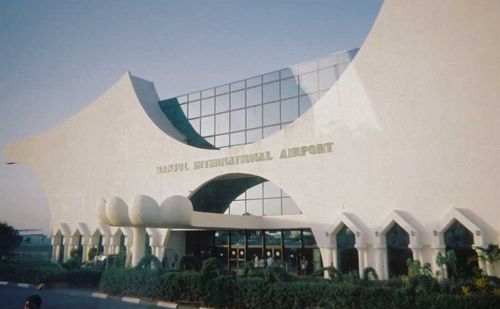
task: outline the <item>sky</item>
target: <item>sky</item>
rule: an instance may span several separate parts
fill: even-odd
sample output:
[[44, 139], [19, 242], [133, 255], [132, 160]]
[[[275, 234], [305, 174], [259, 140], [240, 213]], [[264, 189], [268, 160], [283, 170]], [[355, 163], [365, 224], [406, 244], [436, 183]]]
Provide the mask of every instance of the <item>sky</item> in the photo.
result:
[[[3, 0], [0, 4], [0, 150], [11, 141], [29, 136], [55, 126], [79, 111], [96, 99], [115, 83], [127, 71], [144, 79], [154, 81], [160, 100], [271, 71], [336, 52], [361, 46], [373, 23], [382, 4], [382, 0], [348, 0], [204, 1], [98, 0], [82, 1], [47, 1]], [[41, 185], [29, 167], [21, 165], [5, 165], [2, 157], [0, 164], [0, 222], [5, 222], [19, 229], [38, 229], [45, 233], [49, 233], [50, 213]]]

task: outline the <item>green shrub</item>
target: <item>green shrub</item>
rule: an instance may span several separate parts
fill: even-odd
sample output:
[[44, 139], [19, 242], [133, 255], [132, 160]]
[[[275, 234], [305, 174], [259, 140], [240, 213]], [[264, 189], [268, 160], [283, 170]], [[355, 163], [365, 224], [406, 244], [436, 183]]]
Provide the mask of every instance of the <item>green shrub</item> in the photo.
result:
[[108, 269], [102, 274], [99, 286], [101, 290], [114, 294], [120, 294], [128, 296], [153, 298], [157, 298], [161, 293], [161, 273], [157, 271], [148, 269]]
[[80, 262], [75, 258], [69, 258], [66, 262], [62, 263], [62, 267], [67, 270], [72, 270], [76, 269], [80, 267]]
[[80, 269], [68, 271], [67, 276], [67, 281], [69, 285], [73, 285], [98, 286], [102, 275], [104, 271], [97, 269]]
[[[413, 272], [406, 282], [398, 279], [383, 281], [376, 281], [353, 279], [335, 281], [312, 277], [300, 277], [293, 280], [284, 278], [279, 267], [268, 267], [267, 278], [249, 277], [239, 277], [224, 275], [216, 275], [218, 267], [217, 262], [206, 262], [203, 274], [195, 272], [163, 272], [145, 269], [109, 269], [103, 275], [101, 281], [101, 289], [110, 293], [142, 297], [158, 298], [170, 301], [198, 303], [217, 308], [250, 308], [261, 309], [268, 308], [279, 309], [312, 308], [316, 307], [329, 308], [383, 309], [387, 308], [412, 309], [452, 308], [457, 309], [473, 308], [486, 309], [500, 308], [500, 297], [493, 294], [486, 286], [496, 286], [497, 282], [484, 278], [484, 282], [464, 281], [448, 281], [456, 285], [454, 294], [449, 294], [446, 285], [442, 293], [437, 292], [442, 286], [433, 278], [418, 272]], [[459, 285], [467, 285], [476, 294], [464, 295], [458, 292]], [[426, 289], [425, 293], [417, 291], [420, 286]], [[481, 291], [478, 286], [485, 286]]]
[[371, 267], [367, 267], [363, 270], [363, 274], [362, 279], [365, 280], [378, 280], [378, 275], [375, 269]]
[[222, 274], [223, 272], [223, 266], [222, 262], [218, 259], [214, 257], [213, 257], [206, 259], [203, 263], [201, 269], [201, 273], [204, 279], [208, 279], [213, 278]]
[[200, 260], [195, 256], [193, 255], [186, 255], [181, 258], [179, 264], [180, 270], [186, 271], [190, 271], [199, 270], [201, 266]]
[[155, 256], [150, 254], [145, 254], [147, 255], [143, 256], [139, 262], [135, 267], [137, 269], [150, 269], [153, 264], [153, 269], [162, 269], [162, 265], [160, 260]]
[[201, 274], [193, 272], [184, 273], [182, 272], [169, 272], [162, 276], [161, 292], [161, 296], [165, 299], [171, 301], [182, 301], [199, 302], [201, 299], [202, 291], [201, 280], [202, 282]]

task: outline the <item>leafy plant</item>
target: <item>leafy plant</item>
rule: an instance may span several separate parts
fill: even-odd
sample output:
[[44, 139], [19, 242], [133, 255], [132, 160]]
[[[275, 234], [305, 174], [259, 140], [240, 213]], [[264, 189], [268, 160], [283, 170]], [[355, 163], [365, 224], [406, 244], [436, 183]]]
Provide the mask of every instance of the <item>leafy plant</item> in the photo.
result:
[[375, 269], [371, 267], [366, 267], [363, 271], [363, 277], [362, 275], [363, 280], [378, 280], [379, 278], [377, 273]]
[[162, 265], [160, 260], [155, 256], [151, 254], [147, 254], [143, 256], [139, 262], [135, 267], [135, 269], [151, 269], [152, 266], [155, 269], [162, 269]]
[[436, 263], [441, 269], [441, 273], [444, 277], [446, 269], [448, 271], [448, 275], [453, 279], [454, 277], [458, 275], [457, 264], [457, 258], [455, 253], [453, 250], [449, 250], [444, 254], [443, 255], [440, 251], [436, 257]]
[[495, 263], [499, 261], [500, 261], [500, 247], [491, 243], [486, 248], [480, 247], [475, 247], [475, 249], [479, 251], [477, 256], [477, 260], [483, 261], [488, 263], [491, 265], [493, 274], [496, 274], [495, 267]]
[[97, 255], [97, 248], [93, 247], [89, 249], [87, 256], [89, 261], [95, 260], [94, 259]]

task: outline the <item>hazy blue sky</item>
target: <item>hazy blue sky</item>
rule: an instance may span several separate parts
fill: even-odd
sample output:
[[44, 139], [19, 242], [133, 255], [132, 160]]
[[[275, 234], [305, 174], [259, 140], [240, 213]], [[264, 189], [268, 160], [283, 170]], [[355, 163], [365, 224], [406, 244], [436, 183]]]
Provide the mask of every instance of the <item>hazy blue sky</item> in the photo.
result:
[[[381, 5], [382, 0], [275, 1], [37, 1], [0, 0], [0, 148], [10, 141], [28, 136], [54, 126], [85, 107], [112, 85], [128, 70], [138, 77], [154, 81], [161, 99], [255, 75], [339, 51], [359, 47], [368, 33]], [[0, 221], [6, 221], [18, 228], [41, 228], [45, 232], [49, 231], [50, 214], [41, 186], [26, 166], [0, 164]]]

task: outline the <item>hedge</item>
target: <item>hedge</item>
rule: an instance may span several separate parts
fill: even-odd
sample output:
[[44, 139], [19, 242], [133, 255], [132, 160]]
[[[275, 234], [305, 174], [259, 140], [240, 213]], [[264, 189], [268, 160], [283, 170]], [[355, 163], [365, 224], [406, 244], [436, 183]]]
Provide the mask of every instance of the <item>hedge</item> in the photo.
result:
[[49, 283], [67, 283], [71, 285], [85, 285], [98, 286], [103, 270], [81, 268], [70, 270], [66, 270], [55, 264], [42, 265], [30, 264], [0, 264], [0, 280], [3, 281], [28, 283], [32, 284]]
[[431, 292], [427, 294], [417, 295], [410, 290], [401, 288], [394, 282], [371, 282], [361, 280], [357, 282], [334, 282], [327, 280], [309, 282], [301, 280], [278, 281], [271, 283], [264, 278], [254, 277], [238, 277], [227, 275], [222, 275], [215, 277], [206, 277], [199, 273], [193, 272], [165, 272], [143, 269], [107, 269], [102, 277], [100, 289], [108, 293], [167, 300], [171, 301], [196, 303], [215, 308], [266, 308], [287, 309], [312, 307], [331, 308], [381, 309], [392, 308], [402, 309], [419, 308], [425, 309], [450, 308], [458, 309], [467, 308], [487, 309], [500, 308], [500, 297], [489, 295], [454, 295]]

